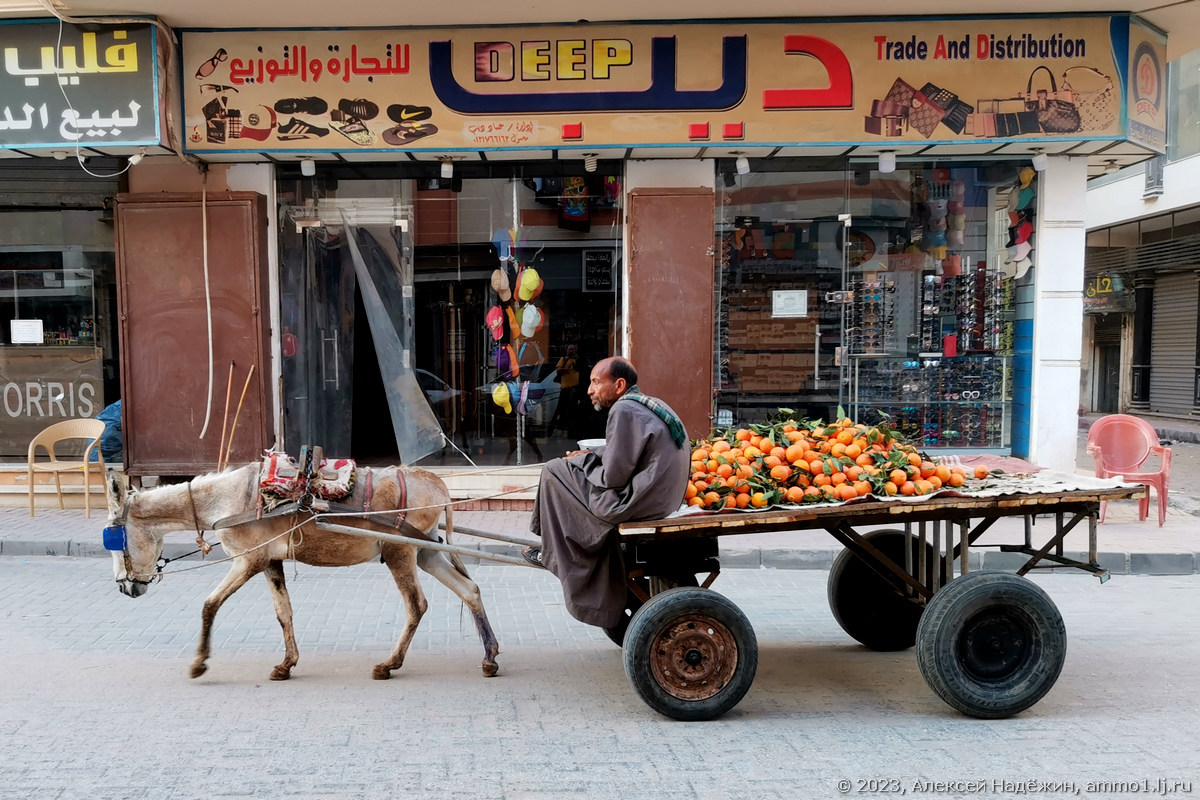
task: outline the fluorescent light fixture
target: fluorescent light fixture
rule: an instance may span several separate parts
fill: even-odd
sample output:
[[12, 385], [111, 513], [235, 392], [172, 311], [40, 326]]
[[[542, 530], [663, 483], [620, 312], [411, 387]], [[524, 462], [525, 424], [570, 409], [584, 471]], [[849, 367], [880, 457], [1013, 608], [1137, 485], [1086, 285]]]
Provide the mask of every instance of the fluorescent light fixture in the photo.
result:
[[894, 172], [896, 168], [896, 156], [894, 151], [886, 150], [879, 153], [878, 162], [878, 172], [885, 174], [889, 174]]
[[750, 174], [750, 165], [747, 157], [739, 154], [736, 159], [735, 164], [737, 174], [742, 175]]
[[1047, 168], [1048, 164], [1048, 156], [1039, 148], [1034, 148], [1034, 154], [1031, 160], [1032, 166], [1036, 171], [1041, 172]]
[[451, 179], [454, 174], [454, 167], [453, 160], [448, 157], [441, 159], [440, 176], [444, 179]]
[[313, 177], [316, 173], [316, 164], [314, 159], [304, 159], [300, 161], [301, 174], [306, 177]]

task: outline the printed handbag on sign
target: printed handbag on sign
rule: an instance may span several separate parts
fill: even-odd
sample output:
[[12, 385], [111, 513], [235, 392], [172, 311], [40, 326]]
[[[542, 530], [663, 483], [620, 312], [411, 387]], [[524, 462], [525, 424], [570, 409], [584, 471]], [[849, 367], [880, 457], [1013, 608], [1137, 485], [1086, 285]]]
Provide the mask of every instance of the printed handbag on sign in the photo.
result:
[[[1110, 77], [1091, 67], [1078, 66], [1066, 69], [1063, 74], [1062, 92], [1069, 92], [1074, 98], [1074, 102], [1081, 118], [1080, 130], [1091, 131], [1107, 129], [1116, 120], [1116, 97], [1113, 83]], [[1094, 74], [1105, 81], [1105, 86], [1101, 89], [1085, 91], [1077, 90], [1069, 80], [1069, 75], [1074, 70], [1079, 70]]]
[[913, 99], [913, 106], [909, 116], [909, 126], [918, 131], [926, 138], [930, 138], [945, 115], [944, 111], [922, 94], [918, 92]]
[[916, 92], [914, 88], [908, 84], [901, 78], [897, 78], [884, 99], [886, 101], [897, 103], [903, 106], [911, 106]]
[[[1080, 130], [1081, 120], [1079, 111], [1071, 100], [1075, 95], [1070, 90], [1059, 92], [1052, 72], [1043, 65], [1033, 70], [1028, 81], [1025, 96], [1027, 110], [1036, 113], [1038, 122], [1042, 131], [1048, 133], [1071, 133]], [[1050, 91], [1043, 89], [1033, 90], [1034, 77], [1043, 69], [1050, 78]]]
[[956, 134], [961, 134], [965, 128], [967, 116], [974, 111], [973, 107], [960, 100], [956, 94], [930, 83], [926, 83], [919, 92], [944, 111], [944, 115], [941, 122]]

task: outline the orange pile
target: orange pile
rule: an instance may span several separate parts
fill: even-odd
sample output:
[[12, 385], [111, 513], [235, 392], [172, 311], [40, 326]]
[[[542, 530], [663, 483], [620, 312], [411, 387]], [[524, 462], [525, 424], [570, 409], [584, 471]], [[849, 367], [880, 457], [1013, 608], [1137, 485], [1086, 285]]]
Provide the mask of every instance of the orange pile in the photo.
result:
[[[927, 495], [944, 487], [963, 487], [967, 477], [964, 468], [937, 465], [912, 446], [899, 441], [887, 427], [868, 427], [843, 417], [833, 424], [803, 423], [792, 420], [766, 425], [754, 425], [697, 442], [692, 453], [692, 474], [685, 492], [685, 503], [714, 510], [726, 508], [763, 508], [773, 505], [845, 501], [862, 496]], [[988, 469], [976, 467], [976, 478], [988, 477]]]

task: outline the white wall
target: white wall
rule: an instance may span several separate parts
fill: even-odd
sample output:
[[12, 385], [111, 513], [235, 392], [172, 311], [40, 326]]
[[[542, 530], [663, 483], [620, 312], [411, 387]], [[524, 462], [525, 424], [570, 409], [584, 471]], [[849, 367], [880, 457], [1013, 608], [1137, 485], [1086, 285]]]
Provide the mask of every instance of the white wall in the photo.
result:
[[1034, 317], [1030, 443], [1029, 460], [1039, 465], [1066, 472], [1075, 471], [1081, 362], [1085, 242], [1086, 158], [1051, 157], [1047, 168], [1038, 178], [1039, 189], [1035, 260]]
[[1163, 180], [1163, 194], [1157, 198], [1143, 199], [1145, 178], [1143, 169], [1130, 169], [1117, 174], [1115, 179], [1089, 189], [1086, 194], [1086, 227], [1091, 230], [1200, 204], [1200, 155], [1166, 165]]

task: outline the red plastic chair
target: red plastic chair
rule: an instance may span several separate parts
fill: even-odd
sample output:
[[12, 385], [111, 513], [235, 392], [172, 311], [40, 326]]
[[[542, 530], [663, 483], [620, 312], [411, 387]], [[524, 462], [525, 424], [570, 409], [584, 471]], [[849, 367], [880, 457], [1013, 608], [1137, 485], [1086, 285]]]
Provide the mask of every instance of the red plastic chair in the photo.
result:
[[[1099, 477], [1119, 477], [1128, 482], [1141, 484], [1154, 488], [1158, 496], [1158, 517], [1160, 526], [1164, 524], [1168, 499], [1168, 486], [1171, 463], [1171, 449], [1160, 445], [1158, 434], [1150, 424], [1138, 417], [1120, 414], [1103, 416], [1093, 423], [1088, 431], [1087, 452], [1095, 459], [1095, 474]], [[1149, 491], [1139, 500], [1139, 520], [1146, 520], [1149, 510]], [[1147, 461], [1153, 454], [1161, 457], [1159, 469], [1153, 472], [1142, 471]], [[1106, 503], [1101, 501], [1100, 522], [1104, 521]]]

